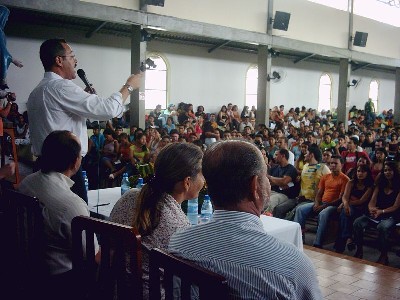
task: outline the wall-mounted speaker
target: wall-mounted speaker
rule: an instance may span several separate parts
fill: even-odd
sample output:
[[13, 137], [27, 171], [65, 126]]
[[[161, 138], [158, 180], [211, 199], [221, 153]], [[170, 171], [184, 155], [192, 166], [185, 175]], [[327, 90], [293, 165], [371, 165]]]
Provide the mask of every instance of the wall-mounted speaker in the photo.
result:
[[276, 11], [273, 23], [273, 29], [275, 29], [287, 31], [291, 14], [286, 12]]
[[353, 43], [354, 46], [365, 47], [366, 45], [367, 40], [368, 36], [368, 33], [362, 32], [360, 32], [356, 31]]
[[146, 4], [149, 5], [160, 6], [164, 7], [164, 0], [145, 0]]

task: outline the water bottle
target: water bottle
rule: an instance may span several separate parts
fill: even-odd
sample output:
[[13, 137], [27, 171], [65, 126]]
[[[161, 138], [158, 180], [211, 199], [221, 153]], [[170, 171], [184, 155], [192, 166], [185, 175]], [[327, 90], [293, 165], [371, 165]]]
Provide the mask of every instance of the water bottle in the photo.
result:
[[187, 211], [187, 216], [191, 225], [197, 225], [198, 223], [198, 198], [194, 198], [196, 199], [192, 199], [188, 200]]
[[210, 221], [212, 219], [213, 211], [212, 203], [211, 203], [209, 195], [205, 195], [204, 198], [204, 200], [201, 209], [201, 213], [200, 222], [202, 223], [206, 223]]
[[144, 184], [143, 182], [143, 178], [139, 177], [137, 183], [136, 187], [137, 189], [141, 189]]
[[86, 171], [82, 170], [82, 174], [84, 181], [84, 186], [85, 184], [86, 193], [89, 189], [89, 183]]
[[123, 176], [121, 183], [121, 197], [125, 192], [129, 191], [130, 187], [130, 181], [129, 183], [128, 173], [124, 173]]

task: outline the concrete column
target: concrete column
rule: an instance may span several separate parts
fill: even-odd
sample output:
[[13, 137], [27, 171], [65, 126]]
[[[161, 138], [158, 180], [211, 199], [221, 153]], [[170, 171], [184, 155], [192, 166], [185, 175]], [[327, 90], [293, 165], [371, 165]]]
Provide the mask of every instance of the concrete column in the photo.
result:
[[394, 108], [394, 122], [398, 124], [400, 124], [400, 68], [398, 67], [396, 68], [395, 85], [395, 89]]
[[268, 74], [270, 73], [271, 65], [271, 59], [268, 55], [268, 46], [264, 45], [258, 45], [258, 76], [257, 99], [257, 115], [256, 124], [266, 124], [269, 128], [269, 116], [270, 98], [269, 83], [267, 80]]
[[343, 122], [347, 131], [348, 127], [348, 123], [347, 125], [349, 108], [350, 104], [349, 99], [349, 89], [348, 84], [350, 76], [351, 66], [347, 58], [341, 58], [339, 66], [339, 85], [338, 96], [337, 119], [338, 122]]
[[[139, 90], [133, 91], [130, 97], [130, 102], [129, 106], [130, 112], [130, 125], [134, 125], [140, 127], [144, 129], [145, 123], [145, 72], [142, 75], [142, 81]], [[138, 74], [141, 63], [145, 61], [145, 59], [147, 44], [146, 42], [141, 42], [141, 25], [132, 25], [131, 50], [131, 74]]]

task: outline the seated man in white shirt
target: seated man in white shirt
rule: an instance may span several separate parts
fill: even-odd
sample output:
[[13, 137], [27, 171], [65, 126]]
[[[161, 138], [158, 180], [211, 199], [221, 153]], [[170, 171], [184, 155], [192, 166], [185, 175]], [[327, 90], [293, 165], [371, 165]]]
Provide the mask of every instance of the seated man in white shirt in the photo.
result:
[[41, 170], [27, 176], [20, 184], [19, 191], [27, 195], [37, 197], [43, 207], [44, 229], [44, 266], [43, 299], [74, 299], [74, 288], [75, 282], [72, 270], [72, 245], [71, 222], [74, 217], [82, 215], [89, 216], [89, 210], [86, 202], [70, 190], [74, 183], [70, 178], [79, 168], [82, 160], [80, 143], [76, 135], [67, 130], [51, 132], [43, 142], [42, 153]]
[[315, 271], [310, 259], [293, 245], [280, 241], [265, 232], [260, 217], [262, 209], [269, 200], [270, 192], [270, 186], [267, 177], [267, 168], [259, 149], [254, 145], [242, 140], [228, 140], [212, 144], [206, 151], [202, 162], [203, 174], [208, 184], [208, 192], [215, 208], [212, 220], [207, 223], [193, 226], [177, 232], [171, 237], [169, 248], [171, 253], [185, 259], [193, 261], [199, 265], [223, 276], [227, 279], [230, 294], [232, 299], [322, 299]]

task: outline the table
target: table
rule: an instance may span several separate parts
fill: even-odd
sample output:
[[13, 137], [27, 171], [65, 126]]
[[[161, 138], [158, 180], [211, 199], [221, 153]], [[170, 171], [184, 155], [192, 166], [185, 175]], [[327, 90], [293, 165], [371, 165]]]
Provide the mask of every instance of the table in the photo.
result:
[[121, 195], [121, 187], [116, 187], [112, 188], [93, 190], [88, 190], [88, 204], [90, 212], [101, 217], [106, 219], [109, 218], [111, 212], [116, 202], [120, 199]]
[[[260, 218], [263, 224], [265, 231], [272, 236], [278, 239], [295, 245], [299, 250], [303, 250], [303, 245], [300, 224], [294, 222], [272, 217], [261, 214]], [[105, 218], [105, 219], [109, 218], [111, 212], [115, 204], [121, 198], [121, 191], [120, 187], [95, 190], [88, 190], [88, 204], [90, 212], [94, 214], [96, 217]]]
[[296, 246], [299, 250], [303, 251], [303, 244], [302, 239], [301, 228], [299, 223], [285, 220], [264, 215], [261, 215], [260, 218], [263, 224], [265, 231], [270, 235], [278, 239], [292, 244]]

